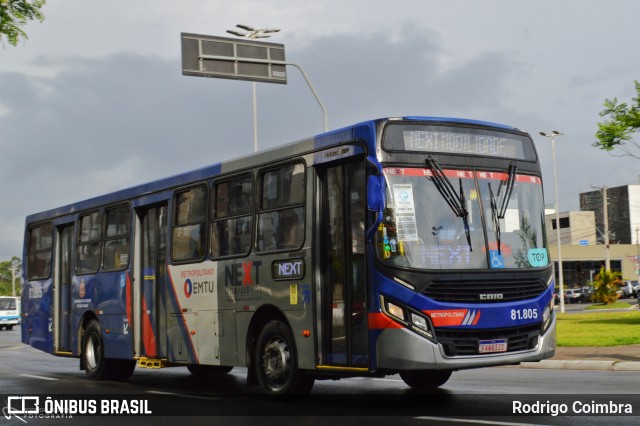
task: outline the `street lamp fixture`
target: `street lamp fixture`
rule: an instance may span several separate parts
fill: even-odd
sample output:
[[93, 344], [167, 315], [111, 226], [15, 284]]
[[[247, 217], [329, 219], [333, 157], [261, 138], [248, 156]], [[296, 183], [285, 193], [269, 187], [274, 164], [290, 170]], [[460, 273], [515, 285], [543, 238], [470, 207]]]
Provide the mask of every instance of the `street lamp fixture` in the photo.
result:
[[[280, 29], [274, 28], [267, 28], [257, 29], [248, 25], [238, 24], [235, 26], [244, 31], [240, 31], [233, 29], [226, 32], [236, 36], [253, 40], [260, 38], [268, 38], [272, 36], [270, 34], [280, 32]], [[254, 152], [257, 152], [258, 148], [257, 121], [257, 106], [256, 81], [252, 82], [253, 104], [253, 119], [254, 141]]]
[[555, 209], [556, 235], [557, 242], [558, 262], [559, 291], [560, 307], [561, 313], [565, 313], [564, 292], [563, 272], [562, 265], [562, 256], [560, 234], [559, 209], [558, 192], [558, 186], [556, 157], [555, 138], [564, 134], [557, 130], [553, 130], [550, 132], [539, 132], [540, 135], [551, 139], [553, 164], [554, 180]]

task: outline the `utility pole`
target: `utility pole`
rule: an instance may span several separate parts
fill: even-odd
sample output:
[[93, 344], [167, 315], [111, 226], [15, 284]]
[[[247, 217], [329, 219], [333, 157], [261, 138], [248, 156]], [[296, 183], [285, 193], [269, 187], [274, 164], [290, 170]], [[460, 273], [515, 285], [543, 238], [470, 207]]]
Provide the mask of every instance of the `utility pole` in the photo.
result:
[[10, 269], [12, 273], [12, 296], [15, 297], [16, 295], [16, 274], [21, 267], [21, 261], [14, 259], [11, 264]]
[[610, 271], [610, 263], [609, 244], [610, 240], [609, 233], [608, 207], [608, 190], [607, 186], [600, 187], [592, 185], [592, 188], [601, 189], [603, 198], [603, 210], [604, 232], [600, 231], [600, 229], [596, 228], [598, 232], [600, 232], [603, 238], [604, 247], [605, 251], [605, 269]]
[[557, 175], [556, 153], [555, 138], [564, 134], [556, 130], [549, 132], [539, 132], [540, 135], [551, 139], [554, 180], [555, 209], [556, 227], [557, 252], [558, 256], [558, 278], [559, 286], [560, 308], [561, 313], [565, 313], [564, 292], [563, 266], [562, 263], [562, 248], [560, 231], [559, 210], [558, 180]]
[[[253, 40], [260, 38], [269, 38], [271, 33], [275, 33], [280, 31], [280, 29], [274, 28], [267, 28], [257, 29], [246, 25], [238, 24], [237, 27], [245, 31], [227, 30], [228, 33], [241, 37]], [[253, 109], [253, 125], [254, 147], [254, 152], [258, 152], [257, 107], [257, 102], [256, 83], [254, 80], [252, 83]]]
[[604, 226], [605, 262], [605, 269], [609, 272], [611, 269], [610, 265], [609, 246], [609, 242], [610, 238], [609, 238], [608, 201], [608, 195], [607, 186], [603, 186], [602, 190], [603, 192], [603, 204]]

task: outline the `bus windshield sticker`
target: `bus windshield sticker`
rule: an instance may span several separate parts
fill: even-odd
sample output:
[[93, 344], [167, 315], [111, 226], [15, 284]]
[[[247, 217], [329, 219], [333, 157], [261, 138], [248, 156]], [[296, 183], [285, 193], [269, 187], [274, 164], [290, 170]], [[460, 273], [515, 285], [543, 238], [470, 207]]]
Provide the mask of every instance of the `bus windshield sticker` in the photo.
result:
[[399, 241], [418, 241], [417, 223], [415, 213], [415, 207], [413, 193], [413, 189], [411, 184], [393, 184], [393, 191], [395, 208], [397, 231], [397, 236]]
[[536, 267], [545, 267], [548, 263], [548, 258], [547, 249], [543, 248], [528, 249], [528, 260], [531, 266]]
[[490, 255], [490, 267], [493, 269], [500, 269], [505, 268], [505, 265], [503, 256], [500, 251], [496, 250], [491, 250], [489, 251]]

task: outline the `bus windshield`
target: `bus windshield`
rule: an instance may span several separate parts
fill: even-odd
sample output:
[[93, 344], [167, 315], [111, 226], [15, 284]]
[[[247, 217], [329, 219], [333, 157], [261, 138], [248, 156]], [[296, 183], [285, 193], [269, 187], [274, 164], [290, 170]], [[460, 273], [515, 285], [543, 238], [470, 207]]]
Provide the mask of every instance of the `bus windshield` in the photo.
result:
[[384, 173], [387, 183], [387, 206], [383, 220], [378, 229], [376, 245], [379, 257], [385, 264], [409, 268], [432, 270], [527, 269], [545, 267], [549, 263], [544, 226], [544, 211], [542, 185], [540, 177], [516, 173], [515, 166], [504, 172], [476, 170], [457, 170], [427, 168], [385, 168]]

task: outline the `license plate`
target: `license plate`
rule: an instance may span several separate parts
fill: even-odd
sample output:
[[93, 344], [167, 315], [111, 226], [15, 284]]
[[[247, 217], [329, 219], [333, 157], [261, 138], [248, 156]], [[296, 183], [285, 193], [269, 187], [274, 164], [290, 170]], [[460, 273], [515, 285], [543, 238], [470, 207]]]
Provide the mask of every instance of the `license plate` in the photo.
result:
[[479, 343], [479, 353], [486, 353], [507, 352], [507, 343], [506, 339], [495, 339], [493, 340], [481, 340]]

